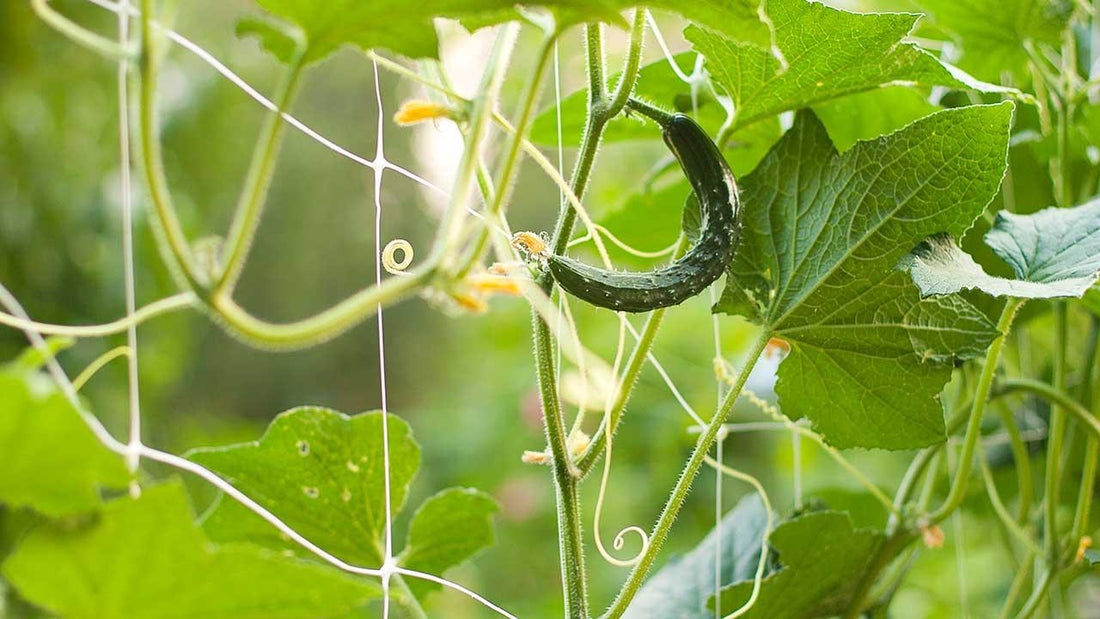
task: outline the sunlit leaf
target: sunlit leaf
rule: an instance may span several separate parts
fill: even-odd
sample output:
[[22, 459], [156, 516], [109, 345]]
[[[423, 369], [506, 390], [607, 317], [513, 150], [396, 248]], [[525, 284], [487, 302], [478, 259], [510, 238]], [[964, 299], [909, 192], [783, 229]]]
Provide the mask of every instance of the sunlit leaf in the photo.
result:
[[917, 4], [928, 13], [933, 24], [950, 33], [961, 48], [960, 66], [983, 79], [998, 81], [1006, 70], [1014, 72], [1028, 79], [1025, 68], [1028, 61], [1028, 55], [1025, 46], [1029, 44], [1058, 44], [1062, 31], [1067, 25], [1073, 10], [1073, 0], [916, 0]]
[[789, 64], [785, 69], [774, 55], [762, 49], [730, 40], [715, 32], [690, 26], [684, 35], [707, 60], [706, 66], [712, 77], [732, 98], [737, 113], [736, 124], [742, 126], [781, 112], [804, 107], [834, 98], [901, 82], [975, 89], [986, 92], [1005, 91], [1002, 87], [978, 82], [942, 64], [935, 58], [911, 43], [903, 42], [919, 17], [907, 14], [856, 14], [801, 0], [773, 0], [768, 3], [768, 12], [776, 26], [776, 42]]
[[1051, 208], [1029, 215], [1017, 215], [1004, 211], [999, 212], [993, 228], [985, 235], [986, 244], [1013, 268], [1017, 279], [990, 276], [967, 254], [960, 249], [950, 235], [942, 234], [930, 237], [902, 260], [901, 266], [909, 270], [914, 280], [925, 296], [951, 294], [966, 289], [977, 289], [991, 295], [1029, 298], [1081, 297], [1100, 278], [1100, 200], [1069, 209]]
[[[874, 529], [854, 529], [850, 517], [843, 512], [823, 511], [797, 517], [778, 526], [768, 538], [770, 546], [778, 553], [782, 567], [765, 578], [756, 601], [744, 617], [767, 619], [792, 619], [833, 616], [845, 611], [872, 559], [883, 542], [883, 535]], [[748, 600], [754, 584], [748, 580], [722, 590], [721, 607], [725, 614], [741, 607]], [[708, 606], [714, 609], [713, 595]]]
[[[210, 468], [315, 543], [343, 560], [371, 567], [379, 566], [384, 558], [383, 535], [386, 522], [385, 481], [382, 434], [382, 413], [377, 411], [351, 416], [320, 407], [299, 407], [278, 415], [259, 442], [191, 451], [188, 458]], [[225, 500], [205, 520], [204, 527], [215, 541], [246, 540], [276, 547], [288, 545], [278, 532], [234, 501]], [[420, 464], [420, 450], [404, 420], [391, 414], [388, 421], [391, 505], [394, 514], [402, 510], [412, 480]]]
[[[558, 28], [589, 22], [606, 22], [625, 27], [621, 11], [639, 4], [636, 0], [538, 0], [520, 5], [511, 0], [439, 0], [421, 4], [387, 0], [257, 0], [258, 4], [272, 14], [295, 26], [299, 33], [287, 36], [288, 28], [265, 25], [256, 29], [256, 21], [244, 26], [247, 33], [260, 35], [265, 48], [287, 61], [287, 41], [299, 38], [305, 45], [304, 62], [316, 62], [347, 43], [365, 49], [382, 48], [413, 58], [435, 58], [438, 54], [438, 41], [433, 21], [436, 17], [458, 19], [470, 30], [524, 18], [542, 25], [552, 16]], [[734, 39], [767, 48], [771, 42], [771, 30], [759, 17], [759, 0], [703, 0], [687, 3], [670, 0], [652, 0], [646, 6], [669, 9]]]
[[[410, 569], [432, 574], [442, 574], [448, 569], [468, 560], [482, 550], [492, 545], [495, 540], [492, 517], [499, 509], [495, 501], [488, 495], [475, 489], [451, 488], [440, 492], [425, 500], [417, 510], [410, 525], [407, 542], [399, 560], [400, 564]], [[417, 596], [439, 588], [438, 584], [422, 580], [410, 580], [408, 584]]]
[[194, 524], [187, 499], [180, 483], [146, 487], [138, 500], [127, 497], [107, 502], [97, 522], [77, 529], [44, 525], [29, 535], [2, 566], [3, 575], [30, 601], [60, 616], [91, 619], [168, 618], [196, 617], [215, 618], [278, 618], [333, 617], [347, 612], [380, 593], [377, 584], [322, 566], [247, 545], [212, 546]]
[[96, 437], [64, 396], [51, 388], [45, 394], [31, 386], [32, 375], [9, 370], [0, 372], [0, 459], [0, 502], [16, 507], [25, 506], [51, 516], [66, 516], [95, 509], [101, 503], [100, 490], [104, 488], [124, 488], [131, 479], [122, 457], [106, 448]]
[[913, 448], [944, 440], [943, 413], [937, 395], [950, 375], [950, 359], [979, 355], [997, 333], [986, 317], [961, 299], [921, 301], [916, 287], [894, 266], [909, 249], [931, 234], [944, 231], [961, 235], [995, 195], [1004, 172], [1011, 104], [954, 109], [933, 114], [889, 136], [856, 145], [839, 155], [814, 114], [801, 111], [794, 125], [754, 172], [741, 180], [742, 202], [746, 205], [741, 245], [716, 311], [745, 315], [790, 343], [792, 352], [780, 366], [777, 390], [783, 412], [793, 419], [808, 417], [830, 443], [843, 447]]

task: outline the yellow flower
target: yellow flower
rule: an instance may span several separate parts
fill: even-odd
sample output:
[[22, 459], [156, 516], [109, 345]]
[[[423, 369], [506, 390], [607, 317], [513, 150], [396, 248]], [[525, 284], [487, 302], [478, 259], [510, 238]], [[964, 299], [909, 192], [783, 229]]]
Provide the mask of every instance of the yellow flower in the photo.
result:
[[452, 110], [444, 105], [418, 100], [411, 100], [403, 103], [399, 109], [394, 115], [393, 120], [400, 125], [405, 126], [411, 125], [428, 120], [440, 118], [453, 118]]

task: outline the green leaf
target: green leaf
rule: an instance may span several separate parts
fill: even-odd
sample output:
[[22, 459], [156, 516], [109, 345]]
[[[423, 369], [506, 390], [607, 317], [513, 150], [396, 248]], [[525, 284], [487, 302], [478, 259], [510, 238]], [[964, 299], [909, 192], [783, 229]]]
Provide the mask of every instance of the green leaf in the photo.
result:
[[813, 110], [826, 127], [830, 137], [840, 152], [848, 151], [857, 141], [873, 139], [890, 133], [941, 108], [929, 102], [925, 95], [911, 87], [893, 86], [868, 91], [813, 105]]
[[[549, 12], [559, 29], [581, 23], [601, 21], [623, 26], [627, 25], [619, 11], [640, 4], [635, 0], [540, 0], [518, 4], [513, 0], [435, 0], [429, 4], [386, 0], [256, 0], [260, 6], [299, 29], [306, 44], [305, 62], [317, 62], [347, 43], [365, 49], [384, 48], [411, 58], [437, 58], [438, 41], [433, 20], [437, 18], [459, 19], [467, 28], [474, 29], [519, 19], [542, 23], [546, 21], [539, 13]], [[766, 47], [771, 44], [771, 32], [759, 15], [759, 0], [704, 0], [688, 3], [671, 0], [656, 0], [645, 4], [654, 8], [664, 8], [678, 12], [689, 19], [721, 32], [734, 39]], [[271, 47], [267, 42], [268, 36], [279, 30], [265, 27], [256, 31], [265, 40], [265, 47], [284, 60], [284, 41]]]
[[1096, 316], [1100, 317], [1100, 289], [1093, 287], [1085, 293], [1082, 299], [1082, 304]]
[[960, 66], [982, 79], [1000, 81], [1002, 73], [1008, 69], [1027, 82], [1030, 78], [1026, 69], [1028, 57], [1024, 44], [1059, 44], [1062, 30], [1067, 27], [1073, 8], [1073, 0], [917, 0], [917, 4], [928, 13], [933, 24], [950, 33], [961, 48]]
[[[374, 411], [352, 416], [321, 407], [300, 407], [284, 412], [275, 419], [258, 442], [218, 448], [205, 448], [189, 452], [188, 458], [212, 470], [272, 512], [297, 531], [327, 551], [348, 562], [375, 567], [383, 561], [383, 535], [386, 521], [385, 472], [383, 467], [382, 412]], [[234, 501], [222, 501], [204, 520], [204, 527], [215, 541], [246, 540], [274, 547], [289, 547], [276, 530]], [[391, 507], [394, 515], [403, 508], [411, 481], [419, 468], [420, 450], [404, 420], [391, 414], [388, 419]]]
[[236, 26], [236, 35], [241, 38], [253, 36], [260, 40], [262, 48], [275, 56], [280, 61], [288, 64], [292, 62], [301, 50], [305, 49], [304, 35], [295, 27], [285, 22], [261, 16], [248, 15], [239, 20]]
[[1012, 267], [1019, 279], [1000, 278], [989, 275], [967, 254], [961, 250], [950, 235], [940, 234], [925, 240], [909, 255], [903, 258], [900, 266], [908, 269], [923, 295], [947, 295], [966, 289], [977, 289], [994, 296], [1034, 298], [1080, 297], [1100, 279], [1100, 200], [1068, 209], [1051, 208], [1029, 215], [1017, 215], [1003, 211], [999, 212], [993, 227], [984, 238], [994, 252]]
[[916, 24], [917, 16], [905, 14], [854, 14], [803, 0], [770, 0], [767, 11], [776, 27], [776, 43], [790, 64], [785, 70], [772, 54], [758, 47], [738, 43], [711, 31], [689, 26], [684, 35], [707, 60], [707, 67], [712, 77], [732, 98], [737, 113], [735, 126], [743, 126], [783, 111], [801, 108], [844, 95], [865, 91], [900, 82], [974, 89], [986, 92], [1006, 92], [1002, 87], [978, 82], [947, 66], [913, 44], [902, 42]]
[[[443, 574], [446, 570], [467, 560], [494, 543], [495, 539], [492, 516], [499, 508], [495, 501], [488, 495], [476, 489], [462, 488], [451, 488], [440, 492], [425, 500], [416, 512], [411, 523], [406, 545], [399, 559], [400, 564], [410, 569], [433, 574]], [[407, 584], [419, 598], [428, 592], [440, 588], [439, 584], [418, 579], [410, 579]]]
[[839, 155], [812, 111], [799, 112], [794, 125], [752, 174], [741, 179], [742, 201], [746, 205], [741, 244], [716, 311], [744, 315], [791, 343], [791, 352], [780, 367], [777, 391], [784, 413], [793, 419], [808, 417], [829, 442], [839, 447], [914, 448], [943, 441], [942, 404], [935, 398], [950, 375], [950, 358], [979, 355], [997, 333], [986, 317], [960, 299], [920, 300], [917, 288], [895, 266], [906, 251], [928, 236], [943, 230], [960, 236], [995, 195], [1005, 168], [1011, 104], [953, 109], [933, 114], [889, 136], [858, 144]]
[[[846, 609], [870, 562], [883, 542], [883, 534], [873, 529], [854, 530], [850, 517], [844, 512], [822, 511], [798, 517], [783, 523], [769, 537], [770, 546], [778, 553], [783, 567], [765, 578], [755, 603], [743, 617], [774, 619], [816, 617], [838, 615]], [[751, 594], [754, 583], [750, 580], [721, 590], [721, 607], [724, 612], [731, 612], [745, 604]], [[713, 596], [708, 607], [714, 608]]]
[[376, 584], [338, 572], [334, 569], [246, 545], [212, 546], [194, 524], [185, 493], [180, 483], [146, 487], [139, 499], [121, 498], [106, 503], [98, 521], [92, 526], [75, 529], [44, 525], [29, 535], [2, 567], [3, 574], [25, 598], [54, 613], [71, 618], [119, 619], [137, 617], [145, 619], [192, 617], [229, 618], [331, 617], [347, 612], [380, 593]]
[[[646, 581], [624, 615], [624, 619], [662, 619], [672, 617], [679, 619], [708, 619], [715, 616], [713, 610], [707, 611], [706, 601], [713, 597], [715, 582], [715, 552], [719, 542], [717, 532], [713, 530], [695, 548], [683, 555], [674, 557], [660, 570]], [[736, 507], [723, 517], [721, 540], [721, 582], [726, 585], [752, 578], [758, 565], [763, 537], [766, 533], [767, 515], [758, 495], [753, 494], [740, 500]], [[733, 608], [722, 606], [727, 612]]]
[[27, 348], [14, 360], [6, 368], [13, 373], [24, 373], [37, 371], [46, 363], [48, 359], [56, 357], [61, 352], [73, 346], [76, 342], [72, 338], [60, 336], [53, 336], [45, 340], [48, 355], [33, 346]]
[[1100, 550], [1090, 548], [1085, 550], [1084, 555], [1084, 559], [1089, 562], [1090, 567], [1100, 566]]
[[0, 468], [0, 502], [16, 507], [26, 506], [53, 517], [67, 516], [92, 510], [100, 506], [100, 488], [125, 488], [131, 478], [122, 458], [99, 442], [65, 397], [52, 389], [45, 394], [31, 387], [32, 374], [23, 375], [0, 371], [0, 448], [3, 464]]

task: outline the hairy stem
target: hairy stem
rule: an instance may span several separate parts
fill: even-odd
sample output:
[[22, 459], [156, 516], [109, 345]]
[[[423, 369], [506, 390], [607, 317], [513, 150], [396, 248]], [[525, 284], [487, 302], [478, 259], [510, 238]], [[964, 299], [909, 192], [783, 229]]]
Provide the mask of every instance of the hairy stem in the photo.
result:
[[559, 549], [561, 555], [562, 583], [564, 588], [566, 616], [572, 618], [587, 618], [588, 608], [580, 511], [577, 493], [577, 476], [568, 447], [564, 419], [558, 395], [558, 389], [551, 334], [544, 321], [536, 312], [532, 312], [533, 328], [535, 340], [536, 366], [547, 440], [551, 451], [558, 511]]
[[748, 354], [745, 364], [733, 385], [697, 442], [650, 535], [650, 545], [634, 568], [611, 606], [605, 615], [606, 619], [616, 619], [623, 614], [639, 589], [667, 536], [698, 472], [742, 390], [752, 369], [763, 352], [771, 336], [770, 332], [765, 331], [760, 334]]
[[197, 291], [205, 287], [206, 282], [201, 277], [196, 267], [190, 244], [181, 227], [176, 210], [172, 202], [166, 175], [164, 170], [158, 130], [156, 99], [158, 60], [152, 17], [152, 0], [141, 0], [141, 40], [139, 106], [139, 129], [143, 168], [157, 219], [158, 239], [163, 238], [163, 242], [157, 243], [167, 265], [184, 280], [186, 287]]
[[625, 408], [638, 377], [647, 359], [658, 332], [667, 308], [661, 308], [650, 313], [640, 334], [640, 339], [632, 352], [621, 378], [618, 382], [618, 392], [609, 412], [601, 421], [587, 448], [577, 460], [577, 466], [582, 476], [587, 475], [603, 453], [608, 434], [614, 436], [621, 416]]
[[258, 227], [285, 130], [283, 114], [290, 107], [297, 92], [303, 70], [304, 50], [298, 50], [296, 57], [291, 63], [274, 99], [276, 109], [269, 112], [256, 142], [244, 185], [222, 253], [223, 268], [214, 287], [215, 293], [231, 294], [243, 268]]
[[992, 343], [987, 354], [971, 408], [958, 467], [947, 497], [943, 505], [927, 517], [930, 523], [935, 524], [940, 522], [952, 513], [963, 502], [968, 484], [977, 442], [979, 438], [982, 418], [999, 361], [1003, 345], [1019, 308], [1025, 300], [1012, 298], [1007, 301], [996, 328], [1001, 333]]
[[[580, 475], [565, 444], [565, 426], [558, 399], [556, 370], [553, 361], [553, 343], [549, 325], [535, 314], [533, 321], [536, 363], [538, 368], [540, 391], [545, 417], [546, 432], [553, 456], [563, 583], [567, 616], [581, 618], [588, 617], [587, 584], [585, 574], [579, 503], [577, 488]], [[602, 106], [606, 96], [602, 37], [599, 23], [585, 26], [589, 84], [589, 103], [582, 144], [570, 183], [574, 195], [580, 199], [586, 190], [604, 128], [608, 120], [619, 111]], [[552, 243], [554, 253], [565, 253], [577, 214], [567, 199], [563, 199]], [[619, 90], [630, 92], [636, 79], [638, 60], [630, 57], [640, 55], [641, 45], [632, 43], [634, 39], [640, 39], [645, 31], [638, 27], [633, 31], [631, 48]], [[548, 292], [553, 282], [545, 275], [539, 283]], [[522, 132], [517, 130], [517, 144]]]
[[546, 70], [552, 57], [557, 34], [552, 33], [544, 38], [539, 48], [531, 78], [521, 99], [520, 110], [513, 135], [495, 184], [498, 189], [495, 193], [488, 210], [487, 220], [480, 230], [467, 257], [457, 272], [457, 278], [466, 275], [482, 258], [485, 252], [490, 231], [490, 222], [495, 221], [503, 211], [511, 192], [512, 179], [519, 159], [519, 153], [533, 114]]

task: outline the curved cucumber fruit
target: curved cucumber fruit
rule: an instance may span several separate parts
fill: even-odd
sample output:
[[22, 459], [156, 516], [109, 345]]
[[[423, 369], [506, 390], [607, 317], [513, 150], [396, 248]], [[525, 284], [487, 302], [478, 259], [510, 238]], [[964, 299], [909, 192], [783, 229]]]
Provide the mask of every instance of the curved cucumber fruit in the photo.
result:
[[700, 205], [701, 227], [699, 239], [682, 257], [664, 267], [648, 272], [611, 271], [594, 267], [565, 256], [551, 255], [546, 258], [550, 272], [559, 285], [574, 296], [594, 305], [618, 311], [643, 312], [679, 304], [699, 293], [721, 276], [731, 261], [740, 237], [741, 211], [735, 179], [719, 149], [702, 128], [688, 116], [676, 113], [663, 126], [663, 136], [667, 146], [677, 159], [691, 185]]

